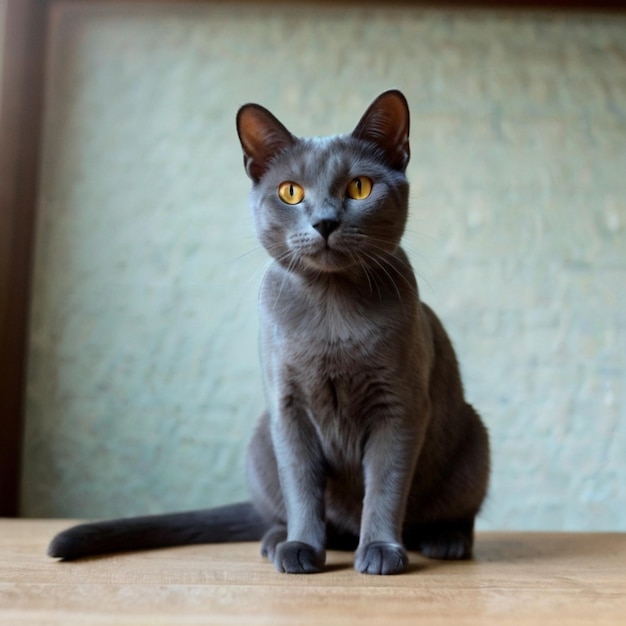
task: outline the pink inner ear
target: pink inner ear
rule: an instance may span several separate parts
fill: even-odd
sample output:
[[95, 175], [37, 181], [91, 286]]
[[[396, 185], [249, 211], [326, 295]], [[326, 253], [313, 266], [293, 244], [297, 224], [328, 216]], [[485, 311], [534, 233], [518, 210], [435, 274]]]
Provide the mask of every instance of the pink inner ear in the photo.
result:
[[258, 110], [250, 107], [242, 110], [239, 119], [239, 134], [243, 150], [251, 157], [260, 154], [264, 152], [267, 140], [267, 130], [263, 123], [263, 119]]
[[407, 101], [399, 91], [393, 90], [382, 94], [372, 103], [363, 116], [354, 131], [353, 136], [376, 144], [384, 151], [390, 166], [402, 170], [406, 168], [410, 157], [409, 136], [410, 119]]
[[273, 158], [282, 150], [293, 143], [294, 137], [267, 109], [255, 104], [249, 104], [242, 107], [239, 111], [237, 117], [237, 128], [244, 155], [244, 162], [249, 176], [254, 180], [258, 180], [264, 174]]

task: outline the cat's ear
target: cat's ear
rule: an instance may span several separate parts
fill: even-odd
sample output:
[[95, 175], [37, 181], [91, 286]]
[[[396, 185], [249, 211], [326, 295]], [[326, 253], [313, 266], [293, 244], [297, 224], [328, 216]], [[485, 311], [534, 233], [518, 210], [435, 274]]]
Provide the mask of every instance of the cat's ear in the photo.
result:
[[267, 170], [273, 158], [281, 151], [295, 142], [296, 138], [286, 129], [284, 125], [265, 108], [256, 104], [246, 104], [239, 109], [237, 116], [237, 130], [244, 155], [244, 165], [249, 177], [255, 182], [259, 180]]
[[368, 141], [377, 145], [384, 153], [390, 166], [404, 172], [410, 157], [409, 136], [409, 128], [410, 118], [408, 104], [403, 94], [397, 90], [391, 90], [383, 93], [371, 104], [359, 122], [352, 134], [356, 138]]

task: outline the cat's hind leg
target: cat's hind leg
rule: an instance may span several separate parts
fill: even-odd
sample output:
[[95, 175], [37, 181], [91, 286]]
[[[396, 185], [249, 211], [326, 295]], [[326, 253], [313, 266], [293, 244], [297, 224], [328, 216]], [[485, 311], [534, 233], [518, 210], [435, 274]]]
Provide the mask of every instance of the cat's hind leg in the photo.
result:
[[[460, 410], [459, 423], [465, 424], [465, 429], [453, 456], [453, 461], [448, 472], [442, 472], [444, 478], [428, 494], [422, 494], [414, 503], [410, 512], [414, 514], [413, 522], [405, 524], [403, 539], [407, 548], [420, 551], [424, 556], [435, 559], [468, 559], [472, 557], [474, 538], [474, 521], [487, 492], [489, 475], [489, 442], [487, 432], [478, 415], [471, 405], [465, 403]], [[419, 514], [423, 516], [427, 521], [419, 521]]]
[[425, 556], [432, 559], [459, 560], [472, 558], [474, 534], [474, 518], [449, 522], [436, 522], [424, 524], [416, 524], [406, 527], [404, 533], [404, 542], [407, 549], [419, 551]]
[[287, 537], [287, 529], [285, 525], [281, 524], [275, 524], [265, 534], [262, 539], [261, 546], [261, 552], [262, 556], [273, 562], [275, 557], [277, 546], [281, 543], [285, 542]]

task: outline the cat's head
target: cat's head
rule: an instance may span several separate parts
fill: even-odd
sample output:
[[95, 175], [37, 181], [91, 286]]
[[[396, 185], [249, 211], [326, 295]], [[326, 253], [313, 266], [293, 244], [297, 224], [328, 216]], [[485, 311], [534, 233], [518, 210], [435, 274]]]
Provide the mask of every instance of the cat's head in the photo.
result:
[[292, 271], [340, 272], [352, 267], [366, 268], [378, 264], [398, 247], [407, 220], [408, 188], [405, 170], [409, 160], [409, 113], [406, 98], [396, 90], [383, 93], [371, 104], [351, 134], [318, 138], [297, 138], [266, 109], [256, 104], [245, 104], [237, 114], [237, 128], [244, 154], [245, 169], [252, 181], [251, 204], [258, 239], [272, 257]]

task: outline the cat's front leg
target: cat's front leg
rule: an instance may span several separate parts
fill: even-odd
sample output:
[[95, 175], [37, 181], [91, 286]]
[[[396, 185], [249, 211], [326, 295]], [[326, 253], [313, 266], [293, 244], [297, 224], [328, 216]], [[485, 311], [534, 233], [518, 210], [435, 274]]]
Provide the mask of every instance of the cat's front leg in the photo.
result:
[[[271, 424], [272, 438], [275, 449], [281, 487], [285, 504], [287, 520], [286, 540], [276, 542], [268, 552], [279, 572], [292, 573], [311, 573], [321, 571], [325, 562], [325, 522], [324, 499], [325, 475], [320, 446], [315, 431], [305, 413], [294, 406], [290, 399], [273, 418]], [[268, 537], [268, 546], [275, 540]]]
[[407, 499], [419, 448], [419, 438], [417, 433], [407, 432], [392, 420], [382, 420], [381, 425], [371, 435], [366, 445], [363, 462], [365, 488], [359, 545], [355, 557], [355, 567], [359, 572], [369, 574], [396, 574], [405, 571], [408, 565], [408, 557], [401, 538]]

